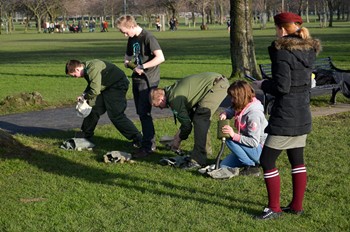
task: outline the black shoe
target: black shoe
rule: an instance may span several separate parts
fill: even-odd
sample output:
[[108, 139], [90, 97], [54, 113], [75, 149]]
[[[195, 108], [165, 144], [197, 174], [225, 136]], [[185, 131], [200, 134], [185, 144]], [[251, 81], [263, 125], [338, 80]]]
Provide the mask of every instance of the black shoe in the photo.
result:
[[286, 207], [281, 207], [281, 209], [283, 212], [297, 215], [301, 215], [305, 212], [302, 210], [294, 210], [290, 208], [292, 207], [288, 206]]
[[132, 146], [139, 149], [140, 148], [142, 147], [142, 134], [137, 134], [137, 135], [133, 137]]
[[135, 140], [132, 142], [132, 146], [136, 148], [141, 148], [142, 144], [140, 140]]
[[244, 167], [241, 171], [240, 169], [240, 175], [251, 176], [256, 176], [256, 177], [260, 176], [260, 171], [259, 166], [248, 166]]
[[76, 133], [75, 131], [75, 136], [73, 137], [78, 138], [88, 138], [93, 136], [88, 136], [82, 131], [77, 131]]
[[83, 138], [87, 140], [92, 143], [94, 143], [94, 140], [92, 135], [87, 135], [85, 132], [79, 131], [75, 133], [75, 138]]
[[282, 214], [282, 212], [275, 212], [273, 211], [269, 208], [265, 208], [262, 214], [258, 216], [255, 217], [255, 219], [264, 220], [275, 219], [279, 218]]
[[197, 170], [201, 168], [202, 167], [199, 163], [192, 159], [180, 168], [183, 168], [181, 169], [192, 170]]
[[147, 151], [146, 149], [140, 148], [139, 150], [132, 154], [132, 158], [136, 158], [134, 159], [140, 158], [144, 158], [151, 154], [153, 152], [151, 151]]
[[154, 151], [156, 151], [156, 142], [152, 140], [151, 150]]

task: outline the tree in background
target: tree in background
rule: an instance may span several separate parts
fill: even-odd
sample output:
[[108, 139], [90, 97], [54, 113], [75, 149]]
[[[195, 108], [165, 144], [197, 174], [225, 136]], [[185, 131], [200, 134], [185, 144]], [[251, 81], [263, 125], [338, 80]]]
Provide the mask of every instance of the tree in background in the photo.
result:
[[222, 25], [225, 24], [226, 18], [225, 10], [224, 10], [225, 8], [228, 9], [228, 6], [227, 1], [223, 0], [217, 0], [216, 3], [218, 20], [217, 20], [221, 26]]
[[231, 5], [230, 8], [231, 28], [230, 33], [230, 46], [231, 56], [232, 70], [231, 77], [242, 77], [242, 75], [247, 74], [251, 75], [255, 77], [259, 77], [260, 75], [256, 62], [255, 49], [253, 38], [252, 19], [251, 0], [230, 0]]
[[137, 10], [148, 22], [148, 27], [151, 28], [154, 26], [155, 27], [156, 16], [161, 15], [159, 14], [164, 14], [165, 10], [165, 6], [162, 1], [146, 0], [139, 0], [137, 6]]
[[328, 27], [333, 27], [334, 15], [335, 13], [337, 17], [337, 20], [342, 20], [349, 21], [350, 13], [350, 2], [347, 0], [327, 0], [327, 3], [329, 15], [329, 23]]
[[[13, 22], [15, 13], [20, 12], [28, 21], [34, 18], [38, 25], [38, 32], [42, 31], [40, 23], [43, 21], [55, 21], [59, 18], [81, 18], [82, 16], [101, 20], [107, 18], [111, 21], [110, 25], [113, 26], [114, 17], [118, 17], [124, 13], [136, 15], [141, 15], [151, 26], [154, 21], [155, 15], [163, 15], [167, 22], [173, 17], [179, 18], [180, 12], [185, 12], [187, 24], [189, 19], [193, 22], [189, 25], [195, 26], [198, 15], [202, 16], [201, 28], [207, 29], [209, 24], [224, 24], [225, 17], [229, 12], [228, 4], [235, 2], [231, 0], [0, 0], [1, 20], [7, 33], [11, 33], [14, 28]], [[289, 11], [301, 14], [308, 23], [308, 15], [318, 15], [317, 20], [321, 26], [333, 27], [333, 20], [339, 20], [350, 21], [350, 0], [252, 0], [252, 8], [248, 9], [254, 14], [254, 23], [260, 23], [263, 30], [267, 22], [271, 22], [272, 16], [282, 11]]]
[[[14, 29], [13, 19], [13, 15], [18, 7], [20, 3], [19, 2], [18, 0], [0, 0], [0, 17], [1, 25], [2, 25], [5, 27], [6, 33], [11, 33]], [[0, 28], [0, 35], [1, 33], [1, 28], [2, 26]]]
[[190, 13], [191, 11], [191, 19], [193, 27], [197, 26], [196, 25], [196, 18], [195, 14], [197, 9], [198, 9], [198, 4], [196, 0], [187, 0], [185, 4], [186, 8]]
[[48, 15], [48, 10], [47, 5], [50, 5], [51, 1], [52, 0], [22, 0], [21, 2], [26, 8], [32, 12], [36, 19], [38, 27], [37, 28], [38, 32], [41, 32], [41, 27], [43, 18]]
[[207, 15], [208, 15], [207, 13], [208, 9], [210, 6], [211, 0], [197, 0], [200, 10], [200, 12], [202, 16], [202, 22], [201, 27], [200, 25], [201, 30], [207, 30], [208, 28], [206, 20], [205, 20]]

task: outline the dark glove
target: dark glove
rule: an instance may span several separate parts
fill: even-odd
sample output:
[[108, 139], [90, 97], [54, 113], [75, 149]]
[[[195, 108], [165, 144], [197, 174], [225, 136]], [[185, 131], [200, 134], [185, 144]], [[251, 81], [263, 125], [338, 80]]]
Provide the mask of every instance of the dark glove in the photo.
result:
[[133, 70], [138, 66], [132, 62], [128, 62], [127, 64], [127, 68], [131, 69], [132, 70]]

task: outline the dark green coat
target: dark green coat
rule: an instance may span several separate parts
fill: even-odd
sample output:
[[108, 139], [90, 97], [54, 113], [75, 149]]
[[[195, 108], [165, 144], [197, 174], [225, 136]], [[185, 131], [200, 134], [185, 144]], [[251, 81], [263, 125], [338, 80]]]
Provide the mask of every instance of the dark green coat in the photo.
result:
[[[210, 72], [206, 72], [185, 77], [172, 85], [165, 88], [165, 93], [168, 107], [171, 108], [177, 120], [181, 123], [180, 130], [181, 130], [180, 137], [183, 140], [187, 139], [192, 129], [192, 115], [197, 105], [206, 95], [213, 87], [216, 78], [222, 77], [222, 74]], [[215, 106], [214, 112], [218, 106]]]
[[124, 72], [115, 65], [109, 62], [104, 61], [96, 59], [88, 61], [82, 63], [85, 65], [84, 73], [84, 77], [88, 83], [88, 84], [84, 92], [85, 98], [89, 100], [89, 104], [93, 107], [95, 98], [103, 91], [108, 87], [121, 85], [119, 86], [129, 85], [129, 81], [126, 76]]

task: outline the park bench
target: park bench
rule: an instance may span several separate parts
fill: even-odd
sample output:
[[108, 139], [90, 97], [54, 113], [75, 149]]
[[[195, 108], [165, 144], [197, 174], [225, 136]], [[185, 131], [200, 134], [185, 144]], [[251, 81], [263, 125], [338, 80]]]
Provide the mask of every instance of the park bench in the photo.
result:
[[[320, 95], [331, 94], [330, 103], [335, 105], [336, 101], [336, 95], [341, 89], [340, 82], [341, 84], [342, 73], [350, 73], [350, 70], [345, 70], [337, 68], [333, 63], [331, 57], [327, 57], [325, 58], [320, 58], [316, 59], [313, 69], [313, 73], [315, 74], [316, 86], [311, 89], [311, 97]], [[271, 64], [259, 64], [259, 66], [263, 79], [267, 79], [272, 78]], [[265, 94], [264, 101], [265, 112], [269, 113], [273, 102], [273, 97]], [[318, 78], [326, 78], [326, 75], [328, 80], [325, 81]]]

